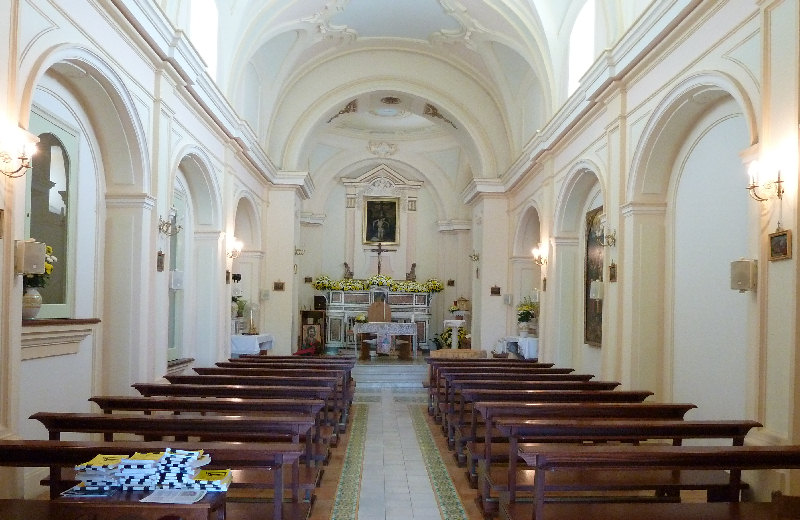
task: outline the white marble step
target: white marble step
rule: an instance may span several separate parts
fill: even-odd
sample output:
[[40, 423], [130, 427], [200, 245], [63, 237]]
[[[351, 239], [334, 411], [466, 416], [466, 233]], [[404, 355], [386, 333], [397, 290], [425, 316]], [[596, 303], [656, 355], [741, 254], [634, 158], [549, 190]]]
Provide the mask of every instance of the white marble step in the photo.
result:
[[427, 363], [405, 363], [394, 360], [382, 362], [359, 362], [352, 371], [352, 376], [356, 383], [358, 389], [399, 388], [409, 388], [422, 389], [422, 383], [427, 375]]

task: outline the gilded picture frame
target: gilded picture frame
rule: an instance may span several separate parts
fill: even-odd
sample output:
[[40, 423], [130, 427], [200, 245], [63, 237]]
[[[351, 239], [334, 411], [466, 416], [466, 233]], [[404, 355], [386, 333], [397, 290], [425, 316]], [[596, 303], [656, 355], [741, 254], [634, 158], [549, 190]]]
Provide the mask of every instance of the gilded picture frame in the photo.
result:
[[362, 233], [362, 240], [364, 244], [372, 244], [395, 245], [399, 243], [399, 198], [383, 197], [365, 197], [364, 201]]
[[772, 261], [790, 259], [792, 258], [792, 239], [791, 230], [780, 230], [773, 233], [769, 234], [769, 260]]

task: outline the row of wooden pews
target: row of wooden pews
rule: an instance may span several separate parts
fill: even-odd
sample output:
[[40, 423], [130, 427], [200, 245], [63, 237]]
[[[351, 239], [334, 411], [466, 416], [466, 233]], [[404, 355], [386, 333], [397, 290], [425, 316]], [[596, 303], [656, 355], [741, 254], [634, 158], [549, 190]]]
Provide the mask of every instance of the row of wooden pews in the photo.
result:
[[[477, 489], [478, 506], [487, 518], [499, 515], [505, 520], [682, 518], [727, 519], [750, 518], [800, 518], [800, 509], [790, 497], [781, 497], [780, 503], [740, 503], [741, 491], [748, 486], [741, 478], [743, 469], [781, 469], [797, 467], [799, 447], [744, 447], [745, 435], [762, 424], [751, 420], [708, 421], [685, 420], [684, 415], [696, 405], [689, 403], [660, 403], [647, 401], [650, 391], [619, 390], [616, 382], [597, 381], [591, 376], [531, 360], [429, 358], [429, 413], [441, 427], [457, 462], [465, 467], [470, 484]], [[706, 492], [706, 502], [689, 504], [681, 501], [681, 493], [690, 490]], [[684, 441], [700, 439], [722, 445], [696, 447], [683, 445]]]
[[[308, 518], [326, 461], [346, 430], [355, 386], [351, 376], [354, 358], [249, 356], [218, 363], [216, 367], [196, 368], [194, 374], [165, 377], [167, 383], [139, 383], [132, 385], [141, 396], [94, 396], [89, 400], [99, 406], [99, 413], [39, 412], [30, 416], [48, 429], [49, 441], [19, 441], [0, 444], [0, 465], [37, 467], [45, 464], [52, 469], [46, 482], [50, 487], [50, 501], [0, 500], [0, 518], [52, 519], [92, 517], [97, 511], [87, 512], [87, 508], [104, 506], [103, 518], [127, 517], [133, 507], [137, 518], [161, 520], [164, 508], [137, 503], [137, 491], [108, 500], [61, 498], [60, 493], [74, 483], [73, 466], [100, 453], [106, 454], [161, 451], [166, 447], [203, 450], [211, 454], [213, 465], [233, 469], [234, 480], [228, 493], [210, 493], [199, 505], [175, 506], [170, 514], [199, 520], [267, 518], [299, 520]], [[64, 435], [102, 436], [102, 442], [62, 440]]]

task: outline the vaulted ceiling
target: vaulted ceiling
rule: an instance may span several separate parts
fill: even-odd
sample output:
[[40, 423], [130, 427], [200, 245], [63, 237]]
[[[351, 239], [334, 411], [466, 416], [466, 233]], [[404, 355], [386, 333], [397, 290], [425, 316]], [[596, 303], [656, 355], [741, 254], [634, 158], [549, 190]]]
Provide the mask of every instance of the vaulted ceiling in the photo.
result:
[[[442, 188], [458, 192], [473, 178], [495, 178], [505, 174], [528, 142], [566, 99], [568, 37], [576, 17], [587, 0], [219, 0], [220, 35], [217, 80], [240, 114], [255, 131], [273, 163], [283, 170], [309, 171], [317, 187], [341, 176], [365, 171], [381, 161], [409, 175], [442, 184]], [[606, 20], [632, 19], [649, 0], [624, 0], [626, 7], [618, 7], [619, 0], [597, 0]], [[626, 25], [622, 20], [603, 28], [601, 38], [609, 40]], [[161, 0], [169, 4], [181, 0]]]

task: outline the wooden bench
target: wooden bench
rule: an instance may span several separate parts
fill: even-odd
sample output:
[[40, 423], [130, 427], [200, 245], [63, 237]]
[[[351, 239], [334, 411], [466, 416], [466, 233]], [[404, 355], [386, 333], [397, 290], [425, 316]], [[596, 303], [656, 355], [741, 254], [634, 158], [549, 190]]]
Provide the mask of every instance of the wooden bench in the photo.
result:
[[620, 382], [589, 380], [591, 381], [546, 381], [528, 380], [523, 375], [519, 380], [492, 379], [456, 378], [448, 379], [442, 402], [438, 405], [443, 415], [442, 426], [448, 438], [448, 444], [452, 449], [454, 441], [455, 431], [463, 422], [467, 409], [462, 407], [464, 414], [458, 415], [458, 420], [454, 421], [455, 402], [458, 396], [462, 391], [471, 389], [494, 390], [530, 390], [553, 391], [611, 391], [619, 386]]
[[504, 367], [500, 370], [488, 369], [484, 367], [442, 366], [438, 367], [434, 376], [430, 378], [427, 385], [429, 397], [429, 409], [433, 407], [433, 414], [438, 423], [442, 418], [438, 405], [446, 391], [447, 378], [458, 377], [463, 378], [471, 374], [477, 377], [485, 377], [489, 375], [500, 374], [507, 379], [516, 376], [524, 376], [528, 374], [532, 376], [541, 376], [541, 381], [549, 378], [563, 380], [588, 380], [585, 375], [580, 375], [576, 378], [571, 375], [575, 370], [568, 368], [561, 368], [514, 365], [515, 366]]
[[[755, 421], [702, 421], [627, 419], [529, 419], [513, 417], [500, 417], [495, 419], [496, 428], [504, 435], [508, 436], [508, 462], [504, 465], [490, 465], [491, 453], [478, 465], [479, 493], [486, 509], [488, 502], [496, 502], [497, 495], [492, 495], [493, 491], [500, 494], [507, 493], [508, 502], [516, 502], [518, 492], [534, 492], [534, 476], [530, 470], [517, 470], [517, 454], [522, 447], [520, 440], [533, 443], [523, 445], [527, 455], [531, 455], [538, 447], [547, 447], [547, 443], [625, 442], [636, 443], [666, 438], [676, 445], [687, 439], [730, 439], [733, 445], [742, 445], [747, 432], [762, 425]], [[654, 472], [635, 482], [612, 473], [604, 474], [593, 483], [583, 475], [562, 475], [558, 490], [573, 490], [576, 480], [582, 488], [604, 490], [654, 490], [658, 496], [675, 496], [682, 489], [701, 489], [707, 491], [710, 500], [733, 500], [734, 492], [738, 498], [739, 487], [732, 488], [727, 476], [719, 472], [689, 473], [676, 479], [672, 474]]]
[[[201, 441], [244, 442], [271, 442], [277, 440], [286, 440], [298, 444], [302, 435], [311, 438], [311, 430], [314, 425], [314, 417], [309, 415], [279, 413], [274, 415], [260, 416], [197, 416], [113, 414], [38, 412], [29, 417], [42, 423], [48, 431], [50, 440], [61, 440], [62, 433], [89, 433], [103, 434], [105, 442], [110, 442], [120, 435], [141, 435], [145, 441], [163, 440], [167, 437], [172, 437], [177, 441], [187, 442], [191, 439]], [[292, 500], [297, 501], [300, 489], [306, 490], [306, 499], [310, 499], [313, 490], [319, 482], [319, 469], [305, 464], [301, 470], [298, 457], [292, 464]], [[306, 461], [312, 456], [306, 443]]]
[[509, 520], [549, 519], [568, 520], [585, 520], [589, 518], [601, 518], [605, 520], [663, 520], [670, 519], [693, 520], [775, 520], [779, 518], [800, 518], [800, 508], [797, 501], [779, 501], [775, 504], [754, 502], [728, 503], [592, 503], [583, 502], [575, 503], [549, 502], [545, 500], [546, 483], [562, 471], [600, 471], [620, 473], [648, 472], [658, 470], [681, 474], [686, 471], [730, 471], [730, 489], [738, 489], [741, 470], [787, 469], [800, 468], [800, 446], [595, 446], [589, 447], [561, 445], [530, 447], [521, 445], [519, 454], [535, 471], [535, 491], [533, 503], [504, 503], [501, 508], [503, 517]]
[[339, 378], [336, 388], [340, 399], [339, 406], [343, 412], [340, 422], [342, 432], [346, 426], [347, 420], [355, 389], [355, 383], [351, 376], [351, 367], [328, 364], [305, 366], [301, 363], [287, 366], [275, 366], [267, 364], [245, 363], [233, 363], [219, 362], [213, 367], [194, 367], [193, 370], [200, 375], [227, 375], [250, 376], [285, 376], [296, 377], [321, 376], [330, 376]]
[[333, 419], [329, 418], [327, 412], [333, 391], [329, 387], [291, 386], [282, 385], [268, 386], [234, 385], [175, 384], [151, 383], [136, 383], [132, 385], [141, 395], [148, 397], [153, 396], [182, 397], [214, 397], [254, 399], [293, 398], [303, 399], [307, 398], [320, 399], [326, 402], [324, 418], [326, 424], [330, 424]]
[[226, 375], [211, 375], [190, 374], [186, 375], [167, 375], [163, 377], [171, 383], [176, 384], [223, 385], [262, 386], [277, 385], [298, 386], [325, 387], [331, 389], [331, 396], [326, 399], [326, 404], [332, 412], [332, 417], [329, 423], [336, 428], [336, 434], [340, 433], [339, 429], [345, 414], [345, 402], [344, 391], [341, 387], [342, 377], [330, 375], [316, 376], [262, 376], [258, 375], [246, 376], [230, 374]]
[[603, 418], [616, 419], [682, 420], [687, 412], [697, 406], [689, 403], [607, 403], [579, 402], [554, 404], [550, 403], [487, 401], [480, 401], [473, 403], [471, 420], [459, 428], [456, 435], [456, 445], [455, 454], [459, 463], [467, 465], [467, 475], [471, 483], [477, 488], [477, 465], [479, 460], [491, 460], [491, 462], [508, 462], [507, 438], [501, 435], [495, 426], [495, 419], [503, 417], [512, 417], [526, 419]]
[[[438, 412], [433, 403], [434, 388], [438, 392], [439, 388], [438, 383], [441, 371], [453, 367], [457, 369], [475, 368], [481, 370], [491, 371], [497, 368], [533, 368], [540, 369], [553, 367], [553, 363], [540, 363], [536, 360], [501, 359], [489, 358], [436, 358], [432, 355], [426, 360], [429, 365], [427, 383], [422, 383], [429, 389], [429, 414], [439, 420]], [[556, 368], [553, 373], [568, 373], [574, 370], [567, 368]]]
[[184, 413], [246, 414], [262, 414], [266, 412], [285, 412], [291, 414], [301, 414], [315, 417], [314, 435], [305, 440], [313, 445], [307, 449], [304, 458], [309, 449], [314, 451], [313, 460], [318, 464], [328, 461], [330, 440], [333, 434], [329, 427], [322, 424], [322, 416], [324, 401], [317, 399], [241, 399], [208, 397], [202, 398], [180, 397], [101, 396], [94, 396], [88, 400], [96, 403], [103, 413], [139, 411], [149, 415], [153, 412], [163, 411], [178, 414]]
[[[126, 441], [107, 442], [34, 440], [0, 440], [0, 465], [10, 467], [50, 467], [49, 483], [51, 500], [32, 500], [12, 499], [0, 500], [0, 517], [4, 520], [70, 520], [74, 518], [90, 518], [87, 507], [69, 507], [76, 502], [73, 498], [59, 499], [60, 493], [75, 483], [71, 478], [74, 466], [85, 462], [100, 454], [115, 454], [130, 455], [136, 452], [159, 452], [168, 447], [176, 449], [193, 450], [201, 449], [212, 457], [208, 468], [228, 468], [256, 470], [272, 474], [272, 488], [274, 496], [283, 496], [283, 468], [292, 464], [303, 452], [302, 446], [295, 443], [253, 443], [243, 444], [216, 442], [195, 443]], [[274, 501], [271, 517], [275, 520], [298, 520], [307, 518], [310, 508], [309, 504], [300, 502], [286, 503]], [[134, 495], [105, 499], [91, 498], [92, 501], [106, 501], [97, 508], [104, 520], [129, 513]], [[264, 504], [239, 504], [223, 501], [225, 517], [229, 520], [245, 520], [264, 515]], [[137, 517], [150, 518], [140, 513], [150, 507], [155, 518], [165, 515], [157, 505], [135, 503]], [[168, 503], [169, 513], [185, 518], [195, 518], [184, 514], [182, 506]], [[211, 499], [218, 501], [225, 493], [213, 493]], [[61, 470], [66, 470], [71, 479], [64, 480]], [[208, 508], [217, 517], [212, 503]]]

